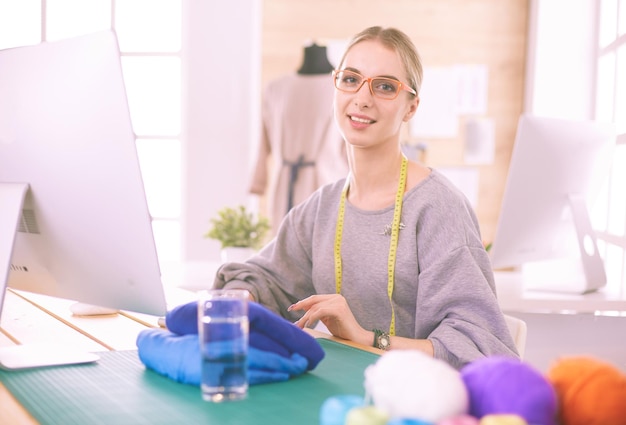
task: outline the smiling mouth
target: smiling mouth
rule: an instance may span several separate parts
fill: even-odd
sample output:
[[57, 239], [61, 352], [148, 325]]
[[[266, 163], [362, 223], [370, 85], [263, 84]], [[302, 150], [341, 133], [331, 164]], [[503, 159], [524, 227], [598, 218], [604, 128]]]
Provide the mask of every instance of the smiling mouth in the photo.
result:
[[357, 117], [353, 116], [349, 116], [350, 119], [355, 122], [367, 124], [371, 124], [375, 122], [374, 120], [371, 120]]

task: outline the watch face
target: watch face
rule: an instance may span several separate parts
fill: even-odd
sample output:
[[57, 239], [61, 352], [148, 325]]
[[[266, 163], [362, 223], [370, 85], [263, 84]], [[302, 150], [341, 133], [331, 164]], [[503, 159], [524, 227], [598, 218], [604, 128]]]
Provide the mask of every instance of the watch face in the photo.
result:
[[389, 335], [385, 334], [383, 334], [379, 336], [378, 341], [378, 348], [383, 350], [387, 350], [388, 349], [390, 344]]

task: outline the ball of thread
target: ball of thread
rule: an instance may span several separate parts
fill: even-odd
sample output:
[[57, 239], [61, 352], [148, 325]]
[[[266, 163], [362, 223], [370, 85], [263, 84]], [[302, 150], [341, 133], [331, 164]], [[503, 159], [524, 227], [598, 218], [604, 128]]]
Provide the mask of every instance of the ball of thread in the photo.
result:
[[389, 417], [385, 412], [373, 406], [363, 406], [359, 407], [355, 407], [348, 412], [346, 416], [345, 425], [385, 425], [388, 423]]
[[479, 425], [479, 420], [474, 417], [469, 415], [463, 414], [464, 415], [459, 415], [445, 419], [437, 423], [437, 425]]
[[446, 363], [416, 350], [397, 350], [388, 352], [365, 370], [365, 389], [375, 406], [388, 413], [391, 419], [416, 419], [433, 422], [437, 422], [448, 417], [467, 413], [468, 405], [468, 398], [467, 391], [459, 372]]
[[467, 365], [460, 371], [469, 394], [470, 402], [469, 414], [479, 418], [492, 414], [513, 414], [518, 415], [530, 424], [555, 425], [557, 417], [557, 402], [555, 390], [545, 376], [530, 365], [517, 359], [494, 356], [477, 360]]
[[547, 376], [556, 391], [559, 404], [560, 420], [562, 425], [626, 425], [626, 375], [615, 366], [611, 364], [589, 356], [573, 356], [559, 359], [548, 369]]
[[424, 421], [417, 419], [396, 418], [398, 419], [393, 419], [389, 421], [386, 425], [436, 425], [433, 423], [428, 421]]
[[320, 425], [344, 425], [346, 421], [346, 416], [350, 410], [356, 407], [364, 405], [364, 400], [361, 396], [349, 394], [343, 394], [327, 398], [322, 404], [320, 411]]
[[483, 417], [480, 421], [479, 425], [528, 425], [524, 419], [517, 415], [510, 415], [488, 415]]

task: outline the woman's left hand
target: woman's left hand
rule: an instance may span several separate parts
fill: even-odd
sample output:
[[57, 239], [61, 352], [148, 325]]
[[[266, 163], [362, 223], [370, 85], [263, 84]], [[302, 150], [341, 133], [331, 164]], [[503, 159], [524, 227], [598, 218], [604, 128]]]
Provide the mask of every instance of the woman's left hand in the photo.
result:
[[372, 333], [364, 329], [358, 324], [345, 299], [341, 294], [329, 294], [327, 295], [314, 295], [300, 301], [290, 306], [288, 310], [293, 311], [304, 310], [305, 314], [295, 323], [298, 327], [302, 328], [313, 325], [318, 320], [322, 322], [334, 336], [366, 345], [371, 345]]

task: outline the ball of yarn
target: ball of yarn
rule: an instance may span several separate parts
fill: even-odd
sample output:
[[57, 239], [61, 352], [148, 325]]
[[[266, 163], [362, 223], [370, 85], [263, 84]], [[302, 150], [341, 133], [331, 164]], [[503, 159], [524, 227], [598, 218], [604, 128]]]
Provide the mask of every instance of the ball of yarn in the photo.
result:
[[[424, 421], [417, 419], [393, 419], [386, 423], [388, 424], [385, 425], [435, 425], [435, 424], [429, 421]], [[436, 424], [439, 425], [441, 424]]]
[[479, 420], [475, 417], [468, 415], [464, 414], [445, 419], [437, 423], [437, 425], [479, 425]]
[[507, 414], [505, 415], [488, 415], [483, 417], [480, 421], [479, 425], [528, 425], [524, 419], [517, 415], [511, 415]]
[[530, 365], [515, 359], [495, 356], [479, 359], [465, 366], [460, 372], [469, 393], [470, 405], [469, 413], [479, 418], [492, 414], [513, 414], [518, 415], [530, 424], [555, 425], [557, 417], [557, 400], [555, 391], [548, 379], [541, 373]]
[[579, 357], [567, 357], [560, 359], [548, 370], [547, 375], [557, 394], [560, 409], [560, 420], [563, 425], [626, 425], [626, 375], [613, 365], [592, 357], [581, 356]]
[[327, 398], [323, 403], [320, 409], [320, 425], [345, 425], [346, 417], [350, 410], [356, 407], [364, 405], [364, 398], [358, 395], [347, 394], [343, 394]]
[[345, 425], [386, 425], [389, 419], [388, 415], [383, 411], [371, 405], [367, 406], [356, 407], [350, 410], [346, 416]]
[[365, 390], [376, 407], [388, 413], [390, 418], [411, 419], [417, 419], [434, 422], [453, 416], [467, 413], [468, 405], [468, 395], [459, 372], [443, 361], [435, 359], [417, 350], [399, 350], [386, 353], [372, 365], [365, 370]]

